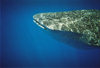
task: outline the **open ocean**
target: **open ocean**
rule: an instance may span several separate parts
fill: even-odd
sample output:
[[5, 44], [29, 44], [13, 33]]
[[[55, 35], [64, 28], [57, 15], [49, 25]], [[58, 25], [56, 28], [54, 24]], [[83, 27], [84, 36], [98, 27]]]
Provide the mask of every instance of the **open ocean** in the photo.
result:
[[91, 9], [100, 9], [100, 1], [98, 0], [0, 0], [1, 1], [0, 10], [1, 14], [0, 15], [1, 27], [0, 36], [1, 34], [0, 55], [0, 68], [32, 68], [30, 67], [35, 68], [100, 68], [100, 49], [79, 49], [75, 48], [56, 40], [46, 33], [45, 32], [45, 31], [33, 22], [33, 15], [38, 14], [36, 13], [54, 12], [68, 11], [72, 10]]

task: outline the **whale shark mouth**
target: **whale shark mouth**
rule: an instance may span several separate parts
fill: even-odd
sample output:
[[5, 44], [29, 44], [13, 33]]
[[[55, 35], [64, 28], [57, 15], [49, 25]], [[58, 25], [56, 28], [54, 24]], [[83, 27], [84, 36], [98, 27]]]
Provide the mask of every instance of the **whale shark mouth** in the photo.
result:
[[45, 29], [49, 29], [47, 27], [42, 24], [38, 21], [34, 19], [33, 20], [34, 22], [42, 28]]
[[100, 46], [100, 10], [96, 10], [90, 9], [92, 10], [77, 10], [62, 12], [56, 12], [40, 13], [33, 16], [34, 20], [34, 22], [42, 28], [44, 29], [57, 30], [62, 31], [66, 31], [76, 33], [84, 35], [79, 38], [86, 41], [84, 42], [90, 45], [99, 46]]

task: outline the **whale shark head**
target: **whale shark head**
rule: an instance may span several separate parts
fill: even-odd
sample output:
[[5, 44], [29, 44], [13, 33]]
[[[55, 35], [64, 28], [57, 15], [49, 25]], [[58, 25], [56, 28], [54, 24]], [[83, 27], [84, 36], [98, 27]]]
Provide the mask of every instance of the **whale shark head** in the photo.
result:
[[58, 34], [60, 38], [62, 37], [66, 42], [69, 39], [77, 41], [78, 40], [84, 42], [84, 43], [89, 45], [90, 46], [100, 46], [100, 35], [99, 37], [100, 33], [100, 10], [74, 10], [74, 11], [58, 12], [53, 12], [43, 13], [39, 13], [33, 16], [33, 21], [39, 26], [44, 29], [48, 29], [47, 30], [49, 29], [52, 34], [53, 32], [53, 35], [58, 36]]

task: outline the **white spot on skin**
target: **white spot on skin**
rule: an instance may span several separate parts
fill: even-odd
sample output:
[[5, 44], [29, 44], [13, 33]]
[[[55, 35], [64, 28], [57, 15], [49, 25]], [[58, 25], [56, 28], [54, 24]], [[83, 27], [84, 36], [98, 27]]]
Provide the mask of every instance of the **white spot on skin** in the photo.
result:
[[63, 23], [59, 23], [59, 30], [61, 30]]
[[51, 25], [47, 26], [48, 28], [54, 30], [54, 26], [56, 25]]

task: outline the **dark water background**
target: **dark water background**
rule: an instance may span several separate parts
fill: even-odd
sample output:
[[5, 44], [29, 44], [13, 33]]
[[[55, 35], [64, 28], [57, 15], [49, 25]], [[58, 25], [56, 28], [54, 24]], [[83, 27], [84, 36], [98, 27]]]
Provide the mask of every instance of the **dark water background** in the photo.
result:
[[43, 30], [34, 23], [33, 22], [33, 18], [32, 16], [37, 13], [48, 12], [67, 11], [71, 10], [88, 9], [100, 9], [100, 1], [98, 0], [2, 0], [2, 1], [0, 0], [0, 12], [1, 12], [0, 16], [0, 21], [2, 21], [0, 26], [1, 26], [2, 31], [0, 31], [1, 39], [0, 58], [0, 66], [5, 68], [6, 67], [13, 67], [11, 68], [19, 67], [17, 68], [21, 67], [25, 68], [26, 67], [35, 67], [33, 68], [40, 67], [47, 67], [45, 68], [52, 67], [57, 67], [55, 68], [62, 67], [68, 68], [71, 67], [76, 68], [74, 67], [81, 68], [79, 67], [88, 68], [95, 68], [100, 67], [100, 49], [93, 49], [85, 50], [77, 49], [70, 47], [70, 45], [63, 44], [63, 43], [58, 41], [54, 39], [43, 31]]

